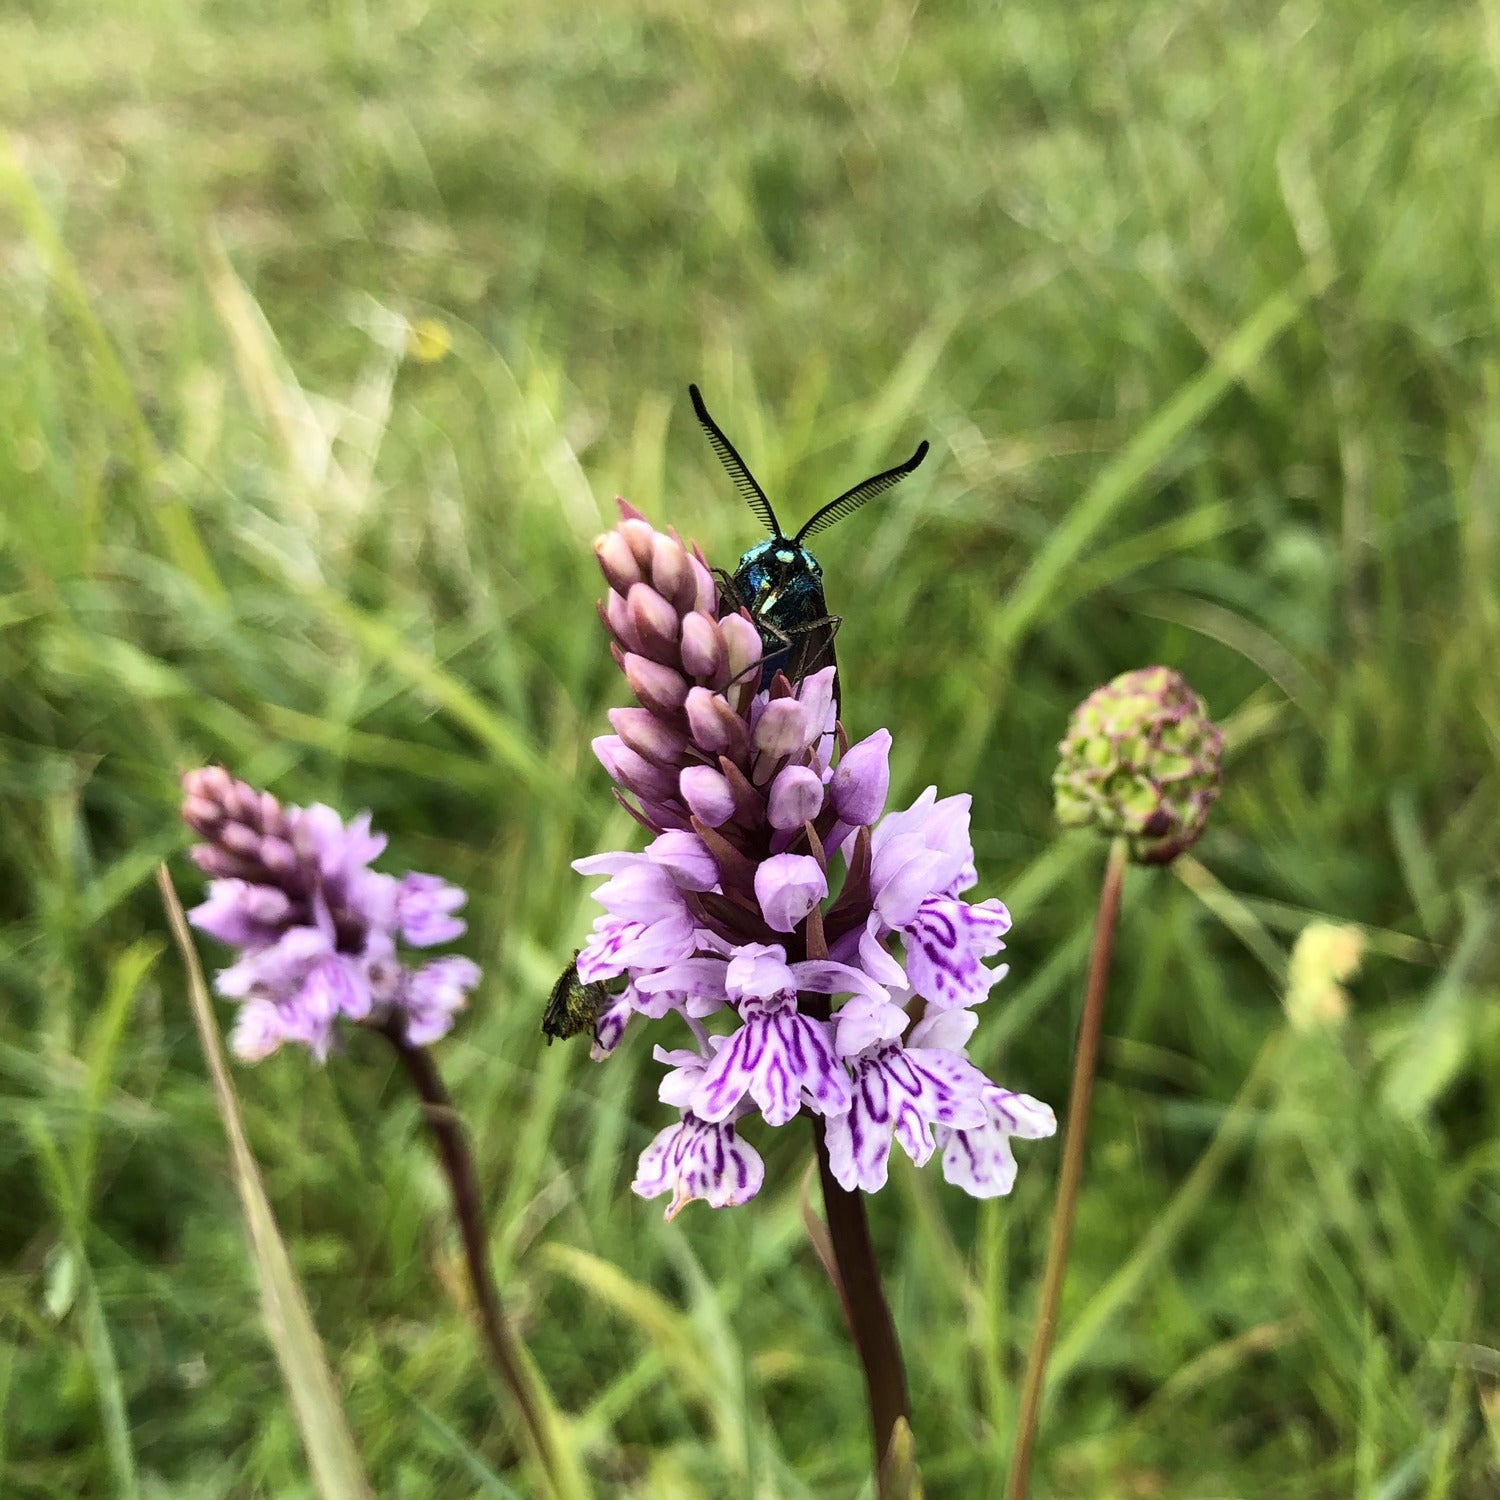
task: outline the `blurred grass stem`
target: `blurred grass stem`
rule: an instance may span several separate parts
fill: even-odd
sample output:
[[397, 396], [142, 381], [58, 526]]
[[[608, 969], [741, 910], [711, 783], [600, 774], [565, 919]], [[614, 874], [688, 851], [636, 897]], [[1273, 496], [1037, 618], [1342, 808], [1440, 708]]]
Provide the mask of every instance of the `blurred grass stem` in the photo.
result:
[[1019, 1418], [1006, 1494], [1007, 1500], [1024, 1500], [1043, 1393], [1047, 1362], [1055, 1327], [1082, 1173], [1088, 1116], [1095, 1077], [1108, 974], [1128, 853], [1126, 841], [1117, 838], [1111, 844], [1098, 904], [1070, 1090], [1065, 1145], [1038, 1309], [1025, 1372]]
[[488, 1236], [474, 1162], [459, 1114], [428, 1050], [406, 1040], [404, 1018], [394, 1017], [378, 1029], [391, 1044], [421, 1102], [423, 1116], [449, 1187], [464, 1249], [465, 1261], [483, 1342], [498, 1376], [514, 1398], [535, 1456], [546, 1474], [551, 1493], [569, 1500], [588, 1494], [575, 1460], [567, 1454], [534, 1381], [525, 1351], [507, 1320], [488, 1259]]

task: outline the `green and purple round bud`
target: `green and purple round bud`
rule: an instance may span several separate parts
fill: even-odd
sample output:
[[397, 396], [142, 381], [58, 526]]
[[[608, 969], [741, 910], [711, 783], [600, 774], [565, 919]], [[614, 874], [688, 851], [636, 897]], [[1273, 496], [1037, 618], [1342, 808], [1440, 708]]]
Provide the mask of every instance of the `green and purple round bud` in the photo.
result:
[[1093, 828], [1106, 837], [1125, 837], [1133, 861], [1165, 865], [1198, 839], [1205, 825], [1209, 808], [1219, 795], [1222, 732], [1209, 718], [1201, 700], [1179, 673], [1161, 665], [1125, 672], [1091, 694], [1075, 710], [1059, 747], [1060, 761], [1053, 778], [1056, 817], [1064, 826]]

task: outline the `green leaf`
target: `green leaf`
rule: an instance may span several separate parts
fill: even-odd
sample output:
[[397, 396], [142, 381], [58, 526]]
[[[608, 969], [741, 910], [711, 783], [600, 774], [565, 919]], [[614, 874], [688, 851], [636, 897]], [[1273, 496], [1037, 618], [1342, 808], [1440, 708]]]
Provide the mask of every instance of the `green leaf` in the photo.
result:
[[374, 1500], [336, 1385], [303, 1292], [278, 1229], [245, 1133], [234, 1088], [227, 1070], [207, 988], [186, 919], [165, 865], [157, 867], [157, 879], [172, 932], [186, 971], [191, 1010], [230, 1147], [233, 1176], [240, 1201], [261, 1296], [266, 1329], [282, 1371], [319, 1495], [328, 1500]]

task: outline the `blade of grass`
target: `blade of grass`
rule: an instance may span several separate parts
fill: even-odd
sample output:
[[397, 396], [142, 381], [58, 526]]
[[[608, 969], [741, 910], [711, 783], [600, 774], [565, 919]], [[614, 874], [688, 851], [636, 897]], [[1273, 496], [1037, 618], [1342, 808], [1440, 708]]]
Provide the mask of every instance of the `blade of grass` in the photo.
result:
[[1088, 1302], [1060, 1339], [1047, 1374], [1046, 1389], [1055, 1392], [1079, 1363], [1101, 1331], [1132, 1298], [1148, 1276], [1170, 1252], [1179, 1235], [1208, 1200], [1229, 1160], [1254, 1126], [1260, 1092], [1272, 1076], [1283, 1033], [1275, 1032], [1267, 1039], [1207, 1148], [1125, 1264], [1120, 1267]]
[[631, 1322], [676, 1372], [684, 1390], [716, 1420], [721, 1416], [718, 1395], [689, 1320], [653, 1290], [629, 1278], [619, 1267], [576, 1247], [551, 1242], [540, 1249], [542, 1263], [572, 1280], [599, 1303], [613, 1308]]
[[988, 633], [986, 660], [1007, 656], [1043, 614], [1069, 569], [1074, 566], [1094, 536], [1175, 446], [1292, 325], [1309, 298], [1320, 290], [1327, 272], [1311, 267], [1286, 287], [1271, 296], [1241, 324], [1199, 373], [1185, 383], [1095, 480], [1059, 524], [993, 618]]
[[433, 1437], [435, 1447], [449, 1454], [457, 1460], [477, 1487], [477, 1492], [501, 1500], [521, 1500], [521, 1496], [494, 1471], [471, 1445], [439, 1416], [391, 1376], [385, 1375], [385, 1382], [388, 1388], [418, 1419]]
[[[7, 204], [42, 263], [67, 316], [71, 319], [87, 351], [89, 367], [101, 405], [115, 415], [125, 428], [142, 481], [149, 481], [161, 460], [158, 446], [107, 334], [95, 314], [79, 271], [7, 136], [0, 136], [0, 201]], [[147, 495], [145, 483], [130, 487], [141, 499], [140, 509], [147, 526], [157, 533], [174, 565], [209, 596], [222, 599], [226, 593], [185, 505], [168, 495]]]
[[84, 1207], [59, 1149], [38, 1115], [26, 1122], [34, 1152], [43, 1169], [43, 1179], [61, 1224], [67, 1253], [71, 1258], [76, 1290], [73, 1299], [81, 1320], [84, 1346], [90, 1364], [116, 1494], [127, 1500], [134, 1500], [140, 1492], [126, 1404], [118, 1364], [84, 1242]]
[[243, 1127], [235, 1091], [226, 1066], [201, 966], [169, 873], [164, 864], [157, 869], [157, 881], [174, 940], [185, 969], [191, 1010], [230, 1147], [235, 1185], [241, 1204], [262, 1299], [267, 1330], [282, 1371], [319, 1494], [326, 1500], [374, 1500], [328, 1361], [285, 1245], [281, 1238]]
[[152, 937], [138, 940], [114, 962], [102, 1007], [95, 1018], [86, 1053], [85, 1122], [75, 1144], [73, 1172], [77, 1201], [84, 1212], [91, 1198], [102, 1106], [111, 1084], [125, 1027], [139, 989], [163, 949], [159, 939]]

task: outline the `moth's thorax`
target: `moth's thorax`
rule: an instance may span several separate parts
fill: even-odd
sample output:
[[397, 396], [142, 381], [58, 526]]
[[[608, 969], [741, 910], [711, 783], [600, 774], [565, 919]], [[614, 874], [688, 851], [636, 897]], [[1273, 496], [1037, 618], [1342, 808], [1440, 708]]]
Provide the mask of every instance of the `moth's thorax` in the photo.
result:
[[774, 670], [784, 665], [788, 654], [788, 637], [826, 616], [821, 569], [815, 558], [804, 548], [783, 538], [770, 538], [744, 552], [732, 577], [733, 585], [761, 632], [767, 670]]
[[822, 581], [821, 569], [815, 558], [804, 548], [784, 539], [772, 538], [758, 544], [742, 554], [732, 579], [743, 601], [755, 616], [789, 606], [794, 608], [814, 593], [821, 599]]

